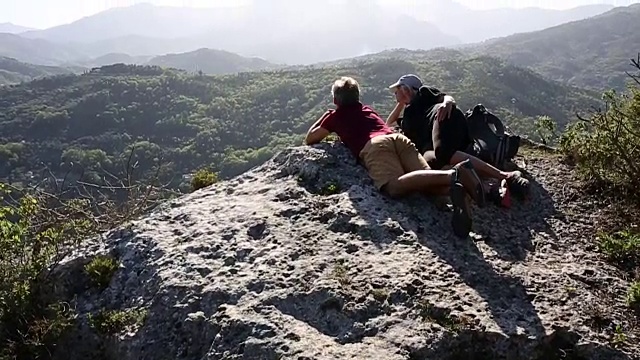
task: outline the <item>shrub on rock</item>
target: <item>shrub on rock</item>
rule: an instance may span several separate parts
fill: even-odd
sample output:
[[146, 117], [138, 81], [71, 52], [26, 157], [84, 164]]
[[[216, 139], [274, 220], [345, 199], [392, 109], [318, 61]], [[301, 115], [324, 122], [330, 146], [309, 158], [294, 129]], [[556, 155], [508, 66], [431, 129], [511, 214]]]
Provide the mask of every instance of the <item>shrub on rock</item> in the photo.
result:
[[199, 169], [194, 175], [191, 181], [191, 187], [192, 191], [196, 191], [203, 188], [207, 187], [217, 182], [218, 178], [217, 174], [208, 170], [204, 169]]

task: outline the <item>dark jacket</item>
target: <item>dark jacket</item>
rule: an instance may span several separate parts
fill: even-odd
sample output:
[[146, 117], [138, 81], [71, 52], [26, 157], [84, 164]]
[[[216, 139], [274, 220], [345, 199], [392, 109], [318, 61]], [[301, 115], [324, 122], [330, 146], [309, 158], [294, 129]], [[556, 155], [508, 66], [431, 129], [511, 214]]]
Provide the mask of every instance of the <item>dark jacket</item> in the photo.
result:
[[441, 92], [435, 87], [422, 86], [419, 90], [417, 95], [404, 110], [403, 118], [400, 126], [403, 132], [416, 146], [422, 155], [426, 151], [433, 149], [432, 140], [432, 131], [433, 123], [428, 114], [432, 112], [433, 108], [445, 94]]
[[469, 137], [467, 124], [465, 114], [456, 106], [454, 106], [451, 113], [451, 117], [438, 126], [434, 127], [435, 117], [437, 110], [442, 103], [442, 96], [447, 95], [433, 87], [424, 86], [419, 89], [418, 94], [404, 110], [401, 128], [404, 134], [414, 143], [421, 154], [436, 148], [444, 148], [445, 157], [444, 162], [449, 161], [449, 157], [456, 151], [464, 151], [471, 142]]

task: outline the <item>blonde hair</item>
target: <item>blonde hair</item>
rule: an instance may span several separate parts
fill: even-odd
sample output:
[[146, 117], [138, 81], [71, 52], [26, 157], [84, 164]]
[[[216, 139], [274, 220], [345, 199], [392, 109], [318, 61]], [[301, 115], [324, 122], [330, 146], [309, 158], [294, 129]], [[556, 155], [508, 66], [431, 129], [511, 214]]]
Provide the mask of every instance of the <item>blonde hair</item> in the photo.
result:
[[358, 82], [353, 78], [344, 76], [335, 81], [333, 85], [331, 90], [334, 101], [337, 106], [341, 106], [348, 105], [358, 102], [360, 99], [360, 90]]

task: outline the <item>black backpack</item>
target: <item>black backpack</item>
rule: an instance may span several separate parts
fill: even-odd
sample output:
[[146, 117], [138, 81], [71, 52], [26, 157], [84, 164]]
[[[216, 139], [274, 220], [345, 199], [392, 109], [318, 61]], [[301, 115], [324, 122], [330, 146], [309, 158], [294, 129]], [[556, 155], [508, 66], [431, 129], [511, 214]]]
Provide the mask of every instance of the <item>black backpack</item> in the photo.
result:
[[[478, 104], [464, 114], [467, 120], [469, 135], [472, 142], [466, 152], [477, 157], [501, 170], [505, 170], [506, 163], [512, 160], [517, 153], [520, 145], [521, 138], [517, 135], [506, 133], [504, 123], [496, 116], [490, 112], [481, 104]], [[496, 129], [494, 130], [491, 125]]]

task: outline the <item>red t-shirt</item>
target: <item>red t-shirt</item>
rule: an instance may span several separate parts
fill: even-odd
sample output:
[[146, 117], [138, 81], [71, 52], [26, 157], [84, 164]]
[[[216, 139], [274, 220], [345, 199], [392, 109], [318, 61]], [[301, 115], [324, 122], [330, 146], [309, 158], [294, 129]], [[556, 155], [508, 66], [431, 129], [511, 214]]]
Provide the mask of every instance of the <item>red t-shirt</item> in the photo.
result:
[[357, 159], [361, 151], [368, 141], [372, 138], [379, 135], [391, 134], [394, 132], [376, 112], [368, 106], [357, 102], [356, 104], [340, 107], [335, 110], [329, 110], [329, 114], [325, 118], [319, 125], [330, 132], [335, 132], [340, 138], [342, 142], [346, 145]]

